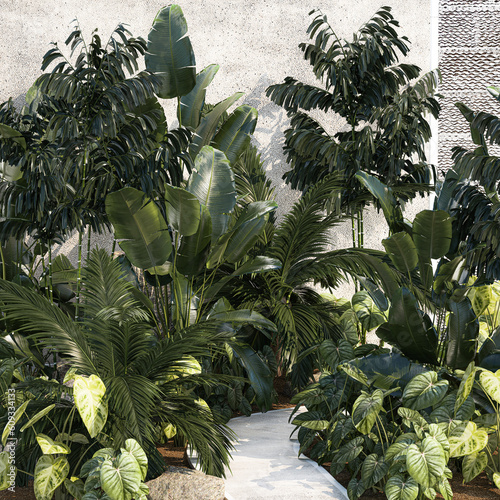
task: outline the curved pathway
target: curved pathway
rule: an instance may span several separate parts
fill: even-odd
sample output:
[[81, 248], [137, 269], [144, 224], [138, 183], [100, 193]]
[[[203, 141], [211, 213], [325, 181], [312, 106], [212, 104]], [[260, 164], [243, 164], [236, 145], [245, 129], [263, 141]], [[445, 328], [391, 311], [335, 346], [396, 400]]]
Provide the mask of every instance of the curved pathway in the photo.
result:
[[254, 414], [249, 417], [238, 417], [229, 421], [228, 426], [238, 435], [238, 440], [235, 444], [236, 449], [232, 454], [231, 470], [227, 470], [226, 489], [226, 500], [330, 500], [334, 499], [347, 500], [346, 490], [325, 470], [314, 462], [302, 455], [298, 458], [299, 445], [295, 434], [291, 440], [290, 435], [294, 428], [288, 421], [293, 409], [274, 410], [266, 413]]

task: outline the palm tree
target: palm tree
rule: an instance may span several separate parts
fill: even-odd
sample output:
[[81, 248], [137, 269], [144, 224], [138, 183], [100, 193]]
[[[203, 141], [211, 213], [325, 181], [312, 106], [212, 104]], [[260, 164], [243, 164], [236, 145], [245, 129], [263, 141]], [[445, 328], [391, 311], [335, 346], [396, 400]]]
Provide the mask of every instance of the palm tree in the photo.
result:
[[[397, 34], [398, 22], [393, 18], [389, 7], [382, 7], [354, 36], [352, 41], [340, 40], [321, 11], [312, 11], [313, 19], [308, 30], [312, 42], [298, 45], [322, 86], [307, 85], [288, 76], [283, 83], [270, 86], [267, 90], [267, 95], [286, 110], [290, 119], [290, 128], [286, 130], [284, 150], [291, 168], [283, 177], [293, 188], [305, 191], [333, 171], [343, 174], [344, 188], [335, 194], [341, 204], [340, 208], [353, 214], [353, 245], [363, 246], [362, 208], [369, 202], [377, 204], [377, 200], [369, 196], [360, 201], [360, 193], [368, 194], [356, 177], [357, 172], [362, 171], [374, 175], [393, 188], [404, 188], [398, 195], [398, 200], [405, 201], [429, 190], [434, 170], [426, 161], [424, 146], [432, 134], [425, 113], [437, 117], [439, 105], [433, 96], [439, 77], [437, 72], [428, 73], [414, 83], [410, 82], [419, 77], [420, 69], [416, 66], [398, 62], [399, 56], [405, 56], [409, 53], [408, 39]], [[345, 120], [347, 128], [331, 136], [319, 122], [307, 113], [316, 110], [332, 113]], [[357, 216], [357, 242], [355, 236], [355, 220]]]
[[221, 327], [223, 320], [211, 319], [180, 329], [169, 337], [161, 338], [155, 333], [152, 307], [144, 307], [149, 301], [125, 279], [120, 264], [100, 249], [91, 253], [87, 266], [83, 271], [82, 300], [82, 319], [75, 321], [45, 298], [30, 290], [6, 281], [0, 281], [0, 298], [4, 317], [12, 331], [32, 341], [42, 348], [56, 353], [60, 360], [81, 375], [97, 375], [104, 381], [108, 398], [109, 416], [102, 435], [110, 439], [113, 447], [119, 449], [127, 438], [135, 438], [148, 453], [152, 475], [160, 473], [162, 461], [155, 447], [156, 436], [171, 424], [199, 453], [203, 470], [210, 474], [222, 476], [229, 459], [231, 431], [217, 422], [211, 412], [193, 393], [197, 385], [215, 383], [214, 378], [201, 374], [201, 368], [195, 359], [213, 352], [234, 334]]

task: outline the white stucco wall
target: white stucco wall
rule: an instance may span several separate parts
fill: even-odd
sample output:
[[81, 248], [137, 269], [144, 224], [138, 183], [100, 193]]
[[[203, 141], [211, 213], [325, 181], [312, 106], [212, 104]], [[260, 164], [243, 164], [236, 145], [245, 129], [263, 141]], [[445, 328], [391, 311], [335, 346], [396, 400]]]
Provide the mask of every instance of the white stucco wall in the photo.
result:
[[[281, 151], [286, 120], [285, 113], [265, 96], [265, 89], [271, 84], [280, 82], [288, 75], [310, 83], [315, 83], [309, 65], [303, 59], [297, 44], [307, 40], [306, 30], [309, 24], [308, 12], [315, 7], [321, 8], [340, 37], [348, 37], [383, 4], [392, 4], [394, 17], [401, 23], [400, 33], [405, 34], [412, 42], [409, 62], [419, 65], [425, 71], [431, 69], [431, 0], [394, 0], [390, 3], [379, 0], [345, 0], [304, 2], [300, 0], [209, 0], [185, 1], [179, 0], [179, 4], [184, 11], [199, 70], [211, 63], [219, 63], [220, 69], [207, 94], [207, 101], [215, 103], [237, 91], [246, 92], [239, 104], [247, 103], [257, 108], [259, 116], [255, 139], [266, 165], [269, 176], [277, 187], [279, 214], [285, 213], [300, 194], [287, 188], [281, 178], [287, 168]], [[49, 43], [55, 41], [62, 47], [71, 29], [71, 21], [77, 17], [84, 32], [89, 35], [96, 26], [104, 40], [119, 22], [126, 23], [134, 35], [146, 38], [155, 14], [166, 2], [155, 0], [137, 1], [127, 0], [89, 1], [65, 0], [51, 0], [43, 2], [36, 0], [0, 0], [0, 102], [12, 97], [21, 103], [25, 92], [39, 75], [42, 56], [50, 48]], [[380, 240], [388, 234], [382, 217], [368, 214], [365, 225], [367, 233], [366, 246], [379, 248]], [[350, 226], [336, 231], [331, 240], [334, 247], [350, 246]], [[169, 123], [173, 122], [176, 114], [167, 106]], [[418, 209], [427, 208], [427, 201], [419, 201]], [[65, 248], [65, 253], [71, 253], [72, 240]], [[335, 120], [330, 119], [328, 126], [335, 127]], [[338, 293], [348, 294], [347, 289]]]

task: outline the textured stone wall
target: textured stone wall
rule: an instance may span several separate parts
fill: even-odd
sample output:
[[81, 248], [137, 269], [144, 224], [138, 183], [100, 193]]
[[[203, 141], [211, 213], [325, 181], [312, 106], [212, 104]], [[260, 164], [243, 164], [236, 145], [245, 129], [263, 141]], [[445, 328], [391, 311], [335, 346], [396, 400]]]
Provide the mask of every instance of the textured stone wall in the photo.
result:
[[[297, 44], [307, 40], [306, 30], [310, 21], [307, 12], [316, 7], [321, 8], [340, 37], [349, 37], [384, 4], [392, 5], [394, 17], [401, 23], [400, 33], [404, 34], [412, 41], [409, 62], [416, 64], [426, 71], [430, 70], [431, 35], [430, 30], [430, 0], [393, 0], [386, 2], [379, 0], [337, 0], [333, 1], [319, 0], [308, 2], [301, 0], [178, 0], [187, 20], [199, 70], [211, 63], [219, 63], [220, 69], [207, 94], [207, 101], [214, 103], [238, 91], [246, 92], [239, 104], [249, 104], [257, 108], [260, 116], [254, 139], [266, 164], [266, 169], [276, 187], [280, 215], [286, 213], [299, 194], [286, 187], [281, 177], [288, 168], [282, 155], [283, 133], [287, 126], [285, 113], [265, 96], [265, 89], [271, 84], [281, 82], [288, 75], [309, 83], [316, 83], [309, 66], [303, 59]], [[106, 38], [119, 21], [127, 24], [134, 35], [146, 37], [156, 13], [166, 3], [162, 0], [86, 0], [51, 0], [47, 2], [36, 0], [0, 0], [0, 102], [12, 97], [21, 105], [26, 91], [39, 75], [42, 56], [50, 47], [49, 42], [58, 42], [61, 47], [71, 30], [73, 19], [77, 18], [87, 37], [98, 26], [102, 39]], [[366, 247], [380, 247], [380, 240], [388, 234], [383, 216], [369, 213], [366, 220], [367, 235]], [[347, 247], [351, 245], [350, 224], [337, 228], [332, 238], [332, 247]], [[61, 250], [74, 258], [76, 238], [72, 238]], [[325, 127], [334, 131], [338, 121], [325, 116]], [[171, 105], [165, 103], [170, 125], [175, 120], [175, 113]], [[427, 208], [427, 202], [421, 200], [417, 208]]]
[[439, 0], [439, 66], [442, 72], [443, 81], [439, 92], [444, 96], [441, 100], [442, 110], [438, 124], [439, 136], [438, 162], [441, 173], [452, 165], [451, 150], [454, 146], [472, 147], [468, 124], [456, 106], [455, 102], [462, 102], [475, 111], [483, 111], [500, 114], [500, 106], [490, 95], [485, 88], [489, 85], [500, 85], [500, 0]]

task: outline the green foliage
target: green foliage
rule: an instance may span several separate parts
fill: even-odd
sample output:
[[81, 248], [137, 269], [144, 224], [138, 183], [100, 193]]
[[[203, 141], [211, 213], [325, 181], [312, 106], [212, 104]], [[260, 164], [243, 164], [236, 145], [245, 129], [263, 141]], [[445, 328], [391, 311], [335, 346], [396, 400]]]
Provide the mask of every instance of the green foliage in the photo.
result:
[[[383, 7], [355, 33], [350, 41], [339, 39], [323, 14], [317, 10], [310, 12], [313, 17], [308, 32], [311, 42], [299, 45], [315, 76], [323, 85], [319, 87], [304, 84], [288, 76], [282, 84], [273, 85], [267, 89], [267, 95], [286, 110], [290, 118], [290, 128], [285, 133], [284, 151], [292, 169], [283, 176], [293, 188], [306, 190], [333, 171], [341, 173], [345, 189], [331, 194], [339, 197], [343, 206], [355, 211], [370, 201], [380, 202], [371, 195], [356, 174], [365, 172], [376, 176], [393, 189], [397, 199], [406, 200], [428, 190], [433, 168], [426, 164], [424, 147], [432, 133], [424, 115], [428, 113], [437, 118], [439, 106], [433, 95], [439, 79], [438, 72], [427, 73], [418, 79], [421, 70], [413, 65], [398, 62], [400, 56], [408, 56], [408, 39], [397, 34], [398, 22], [393, 18], [389, 7]], [[319, 110], [342, 117], [347, 123], [347, 130], [336, 133], [333, 137], [307, 112]]]

